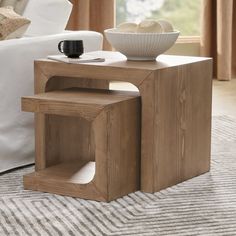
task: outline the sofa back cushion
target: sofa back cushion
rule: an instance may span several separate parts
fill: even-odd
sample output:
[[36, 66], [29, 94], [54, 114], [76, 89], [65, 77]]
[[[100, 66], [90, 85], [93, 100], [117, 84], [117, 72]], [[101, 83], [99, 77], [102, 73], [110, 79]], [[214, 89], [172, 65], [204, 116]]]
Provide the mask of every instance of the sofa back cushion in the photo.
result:
[[0, 7], [8, 6], [12, 6], [14, 8], [15, 12], [17, 12], [19, 14], [23, 14], [24, 11], [27, 4], [29, 0], [0, 0]]
[[27, 31], [25, 35], [28, 36], [37, 36], [55, 34], [62, 33], [66, 26], [70, 16], [72, 9], [72, 4], [67, 0], [29, 0], [24, 12], [23, 16], [31, 20], [31, 24]]
[[31, 22], [27, 19], [19, 15], [14, 11], [12, 6], [7, 6], [9, 7], [0, 7], [0, 40], [10, 39], [19, 38], [24, 34], [28, 27], [30, 23]]

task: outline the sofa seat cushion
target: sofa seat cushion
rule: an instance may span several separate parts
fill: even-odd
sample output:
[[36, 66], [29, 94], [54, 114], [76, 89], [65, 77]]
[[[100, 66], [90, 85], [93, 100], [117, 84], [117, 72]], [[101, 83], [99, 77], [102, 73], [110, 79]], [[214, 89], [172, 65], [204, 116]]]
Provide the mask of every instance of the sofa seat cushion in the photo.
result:
[[1, 7], [0, 10], [0, 40], [11, 39], [16, 38], [20, 38], [25, 32], [31, 21], [17, 14], [13, 9], [14, 8], [10, 6], [8, 7]]
[[12, 6], [14, 8], [15, 12], [17, 12], [19, 14], [23, 14], [25, 8], [29, 0], [0, 0], [0, 7], [8, 6]]

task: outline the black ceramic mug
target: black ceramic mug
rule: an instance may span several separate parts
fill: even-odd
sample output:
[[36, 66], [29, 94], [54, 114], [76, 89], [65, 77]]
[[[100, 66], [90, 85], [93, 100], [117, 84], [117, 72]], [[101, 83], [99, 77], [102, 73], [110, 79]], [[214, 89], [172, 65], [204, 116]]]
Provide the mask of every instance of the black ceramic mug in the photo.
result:
[[72, 58], [78, 58], [84, 53], [83, 42], [82, 40], [66, 40], [59, 42], [58, 46], [58, 50], [62, 53], [64, 53], [67, 57]]

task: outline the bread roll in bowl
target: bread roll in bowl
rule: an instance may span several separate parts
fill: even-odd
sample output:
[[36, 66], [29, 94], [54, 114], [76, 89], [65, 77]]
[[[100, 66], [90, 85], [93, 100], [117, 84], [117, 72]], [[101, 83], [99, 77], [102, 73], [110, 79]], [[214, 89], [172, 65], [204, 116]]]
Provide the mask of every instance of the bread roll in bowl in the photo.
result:
[[163, 31], [163, 29], [160, 23], [154, 20], [145, 20], [141, 22], [140, 23], [137, 28], [137, 33], [162, 33]]
[[174, 30], [172, 25], [169, 21], [163, 20], [158, 20], [158, 23], [161, 25], [164, 32], [173, 32]]
[[121, 23], [121, 24], [117, 26], [116, 31], [121, 32], [134, 32], [134, 34], [137, 30], [137, 25], [136, 23], [126, 22], [125, 23]]

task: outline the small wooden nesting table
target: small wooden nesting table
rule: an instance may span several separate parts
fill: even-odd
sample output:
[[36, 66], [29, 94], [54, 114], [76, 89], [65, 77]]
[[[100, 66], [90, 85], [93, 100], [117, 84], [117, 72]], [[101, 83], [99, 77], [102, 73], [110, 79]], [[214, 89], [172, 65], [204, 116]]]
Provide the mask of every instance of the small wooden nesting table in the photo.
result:
[[[24, 186], [26, 189], [47, 192], [93, 200], [108, 202], [133, 192], [139, 190], [140, 174], [140, 98], [138, 93], [125, 91], [116, 91], [97, 89], [71, 88], [51, 91], [22, 98], [22, 110], [44, 116], [44, 126], [41, 126], [41, 133], [36, 132], [36, 138], [45, 141], [36, 144], [37, 149], [42, 151], [36, 154], [37, 158], [36, 169], [39, 163], [44, 163], [45, 167], [30, 174], [24, 176]], [[40, 125], [36, 120], [36, 126]]]
[[[73, 87], [96, 88], [106, 89], [111, 81], [129, 82], [136, 86], [139, 90], [142, 104], [141, 111], [141, 190], [147, 192], [155, 192], [206, 172], [210, 170], [211, 126], [212, 82], [212, 60], [209, 58], [162, 55], [158, 57], [156, 62], [127, 61], [120, 53], [100, 51], [91, 53], [93, 55], [107, 58], [105, 62], [81, 64], [76, 65], [57, 62], [49, 60], [39, 60], [35, 62], [35, 94], [40, 93]], [[44, 141], [40, 137], [41, 127], [47, 129], [47, 125], [50, 125], [50, 121], [45, 121], [45, 116], [38, 113], [35, 117], [36, 121], [36, 166], [37, 170], [44, 169], [46, 164], [39, 158], [44, 154], [45, 150], [41, 149], [37, 149], [37, 146], [41, 146]]]

